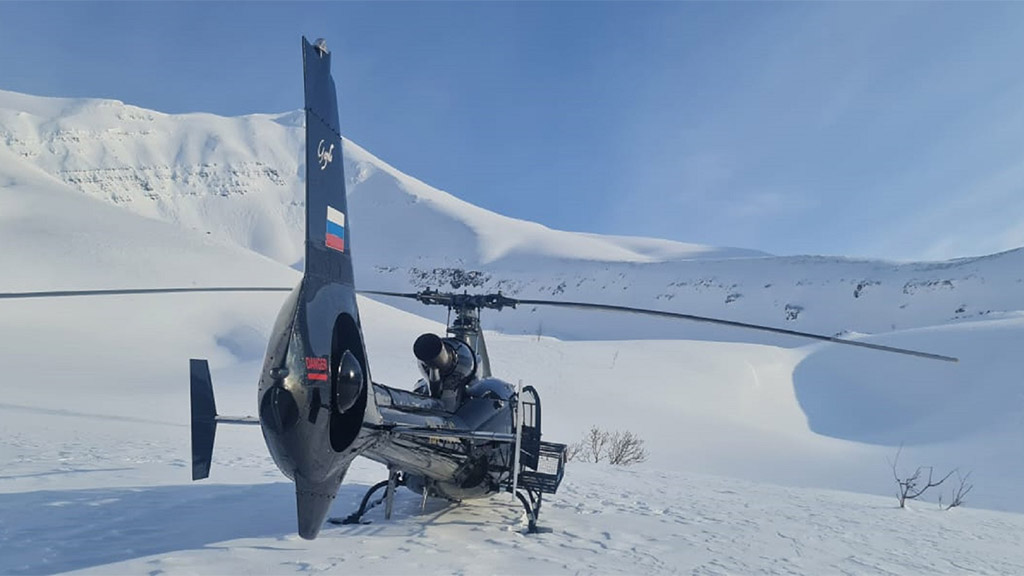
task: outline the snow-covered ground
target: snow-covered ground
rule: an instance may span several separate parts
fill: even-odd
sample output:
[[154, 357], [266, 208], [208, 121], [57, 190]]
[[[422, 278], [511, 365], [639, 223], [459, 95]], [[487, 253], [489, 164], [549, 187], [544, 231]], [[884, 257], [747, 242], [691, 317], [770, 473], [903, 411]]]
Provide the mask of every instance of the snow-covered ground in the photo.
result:
[[[330, 571], [364, 573], [680, 572], [703, 573], [1022, 573], [1024, 526], [1024, 399], [1019, 345], [1024, 335], [1024, 250], [953, 262], [900, 264], [827, 257], [772, 257], [755, 251], [562, 232], [488, 213], [416, 180], [346, 143], [358, 285], [374, 289], [457, 288], [658, 308], [830, 333], [847, 329], [874, 342], [959, 356], [958, 365], [646, 319], [528, 309], [484, 315], [495, 374], [535, 385], [543, 395], [545, 439], [572, 442], [592, 425], [638, 432], [647, 442], [651, 460], [631, 469], [571, 462], [562, 490], [545, 505], [541, 523], [552, 532], [525, 537], [519, 506], [504, 496], [450, 508], [403, 493], [392, 522], [371, 511], [369, 526], [327, 528], [314, 543], [295, 536], [293, 490], [273, 465], [257, 429], [220, 426], [210, 480], [189, 483], [188, 357], [209, 357], [221, 413], [255, 414], [256, 377], [270, 327], [284, 294], [188, 294], [0, 301], [0, 573], [37, 574], [83, 569], [98, 573], [266, 573]], [[171, 286], [252, 285], [292, 286], [301, 262], [300, 127], [295, 114], [233, 118], [165, 115], [109, 101], [43, 99], [0, 91], [0, 291]], [[427, 308], [360, 298], [372, 372], [383, 383], [410, 386], [418, 376], [410, 347], [418, 333], [444, 330]], [[940, 512], [934, 496], [898, 510], [888, 461], [902, 442], [901, 467], [973, 470], [969, 507]], [[384, 471], [364, 461], [351, 471], [332, 513], [345, 516]]]
[[[562, 490], [548, 501], [541, 517], [551, 533], [524, 536], [520, 507], [505, 495], [452, 507], [434, 501], [420, 511], [418, 496], [401, 491], [393, 520], [384, 521], [378, 508], [369, 514], [369, 526], [326, 528], [314, 543], [295, 535], [293, 489], [273, 466], [256, 429], [220, 426], [211, 481], [189, 484], [187, 356], [211, 354], [220, 408], [227, 413], [246, 413], [254, 404], [255, 361], [280, 295], [229, 297], [213, 294], [26, 301], [4, 314], [5, 325], [24, 336], [5, 343], [5, 358], [20, 358], [6, 381], [32, 384], [8, 388], [0, 410], [0, 560], [0, 573], [39, 574], [81, 569], [95, 573], [412, 573], [797, 573], [1019, 573], [1024, 567], [1024, 515], [967, 508], [944, 512], [926, 501], [898, 510], [895, 498], [781, 486], [689, 472], [704, 469], [752, 479], [816, 474], [821, 486], [858, 468], [879, 491], [890, 490], [885, 453], [814, 435], [804, 427], [792, 394], [777, 386], [800, 352], [753, 345], [694, 342], [564, 342], [492, 335], [492, 348], [503, 352], [498, 371], [521, 374], [542, 388], [548, 438], [572, 438], [590, 423], [639, 430], [649, 442], [653, 461], [631, 469], [571, 462]], [[438, 328], [427, 321], [364, 300], [372, 362], [382, 377], [409, 382], [415, 373], [405, 333]], [[671, 349], [678, 355], [653, 366], [665, 381], [673, 364], [719, 375], [714, 386], [687, 386], [690, 394], [667, 395], [634, 368]], [[348, 476], [332, 513], [341, 517], [355, 508], [365, 489], [385, 474], [379, 466], [362, 460]], [[48, 314], [77, 320], [30, 330], [33, 320]], [[533, 369], [514, 372], [509, 356], [529, 353]], [[80, 327], [112, 326], [119, 329], [95, 330], [87, 345]], [[978, 496], [992, 490], [987, 480], [978, 480]], [[1010, 490], [995, 494], [997, 499], [1014, 499]], [[193, 342], [182, 335], [210, 334]]]
[[[292, 529], [292, 484], [259, 477], [250, 485], [151, 486], [37, 491], [26, 494], [0, 496], [5, 520], [19, 523], [11, 529], [3, 565], [5, 574], [36, 574], [73, 570], [96, 574], [245, 574], [324, 573], [444, 574], [663, 573], [722, 574], [1017, 574], [1024, 568], [1024, 518], [1015, 514], [963, 509], [946, 512], [924, 505], [901, 511], [887, 498], [813, 489], [796, 489], [717, 477], [656, 470], [613, 469], [591, 464], [576, 464], [560, 491], [543, 508], [549, 533], [523, 535], [518, 506], [507, 495], [448, 507], [432, 501], [424, 510], [415, 494], [400, 492], [392, 521], [385, 521], [379, 508], [370, 511], [368, 525], [327, 527], [316, 541], [299, 540]], [[351, 509], [378, 475], [357, 465], [338, 496], [338, 511]]]

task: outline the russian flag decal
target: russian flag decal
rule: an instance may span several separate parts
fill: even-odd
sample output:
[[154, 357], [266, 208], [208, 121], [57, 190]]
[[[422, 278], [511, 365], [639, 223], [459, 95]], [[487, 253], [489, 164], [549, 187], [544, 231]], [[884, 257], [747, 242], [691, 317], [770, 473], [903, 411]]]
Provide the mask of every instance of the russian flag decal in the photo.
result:
[[330, 248], [341, 252], [345, 252], [345, 214], [329, 206], [328, 205], [327, 212], [326, 245]]

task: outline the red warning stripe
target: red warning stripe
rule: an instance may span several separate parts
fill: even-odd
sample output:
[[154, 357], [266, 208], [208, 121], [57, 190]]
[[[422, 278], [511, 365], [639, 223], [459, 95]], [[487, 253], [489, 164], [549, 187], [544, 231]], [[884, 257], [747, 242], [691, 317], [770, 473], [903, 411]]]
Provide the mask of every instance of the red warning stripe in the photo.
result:
[[309, 371], [328, 372], [328, 361], [326, 357], [306, 357], [305, 360], [307, 370]]
[[326, 381], [327, 379], [327, 374], [317, 373], [308, 373], [307, 377], [311, 380], [315, 380]]

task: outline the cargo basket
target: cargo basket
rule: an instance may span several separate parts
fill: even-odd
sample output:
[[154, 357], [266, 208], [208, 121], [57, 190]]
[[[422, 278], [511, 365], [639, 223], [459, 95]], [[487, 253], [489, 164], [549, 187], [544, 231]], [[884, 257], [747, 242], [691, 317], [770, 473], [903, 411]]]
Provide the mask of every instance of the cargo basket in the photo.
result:
[[566, 445], [541, 441], [540, 446], [537, 470], [523, 469], [518, 478], [518, 487], [528, 489], [543, 493], [552, 494], [556, 493], [564, 474]]

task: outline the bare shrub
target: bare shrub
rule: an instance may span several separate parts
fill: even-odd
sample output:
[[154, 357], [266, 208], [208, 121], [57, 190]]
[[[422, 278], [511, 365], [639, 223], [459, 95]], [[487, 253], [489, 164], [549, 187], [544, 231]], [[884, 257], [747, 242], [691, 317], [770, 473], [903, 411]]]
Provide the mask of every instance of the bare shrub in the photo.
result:
[[582, 456], [584, 446], [582, 441], [578, 441], [567, 446], [565, 453], [566, 462], [570, 462], [577, 458]]
[[609, 433], [600, 429], [593, 425], [581, 441], [583, 446], [581, 453], [583, 461], [598, 463], [605, 457], [605, 451], [610, 437]]
[[637, 435], [629, 431], [610, 433], [593, 425], [581, 440], [568, 446], [566, 452], [567, 461], [576, 460], [597, 463], [605, 460], [614, 465], [626, 466], [646, 461], [648, 455], [644, 446], [644, 441]]
[[968, 482], [971, 472], [969, 472], [965, 475], [961, 476], [959, 471], [955, 470], [958, 482], [958, 486], [953, 490], [951, 503], [945, 508], [948, 510], [960, 506], [964, 504], [966, 495], [973, 489], [973, 484]]
[[[894, 479], [898, 486], [898, 499], [901, 508], [905, 508], [906, 501], [916, 499], [922, 495], [930, 488], [936, 487], [940, 485], [953, 474], [955, 470], [948, 473], [938, 481], [933, 481], [933, 467], [918, 467], [913, 474], [906, 476], [900, 476], [897, 470], [898, 460], [902, 450], [902, 444], [897, 452], [896, 457], [892, 462], [892, 471]], [[921, 475], [926, 469], [928, 473], [927, 480], [922, 480]]]
[[644, 462], [647, 458], [647, 453], [644, 447], [644, 440], [635, 434], [629, 431], [620, 432], [616, 431], [610, 438], [608, 443], [607, 456], [610, 464], [622, 466], [627, 466]]

